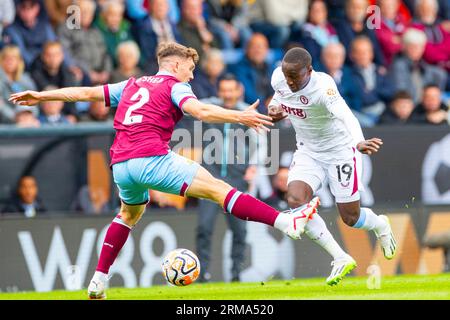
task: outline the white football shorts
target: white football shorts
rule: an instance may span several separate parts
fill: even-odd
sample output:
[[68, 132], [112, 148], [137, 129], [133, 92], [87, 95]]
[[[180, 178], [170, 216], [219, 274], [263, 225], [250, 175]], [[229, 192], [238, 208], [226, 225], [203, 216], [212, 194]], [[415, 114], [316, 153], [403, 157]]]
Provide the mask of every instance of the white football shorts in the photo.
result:
[[288, 184], [293, 181], [302, 181], [308, 184], [312, 189], [314, 194], [328, 181], [332, 193], [335, 197], [337, 203], [346, 203], [360, 200], [360, 191], [365, 191], [361, 182], [362, 172], [362, 163], [361, 154], [353, 148], [353, 152], [350, 151], [347, 159], [343, 161], [339, 161], [331, 164], [318, 161], [307, 154], [298, 150], [294, 153], [288, 176]]

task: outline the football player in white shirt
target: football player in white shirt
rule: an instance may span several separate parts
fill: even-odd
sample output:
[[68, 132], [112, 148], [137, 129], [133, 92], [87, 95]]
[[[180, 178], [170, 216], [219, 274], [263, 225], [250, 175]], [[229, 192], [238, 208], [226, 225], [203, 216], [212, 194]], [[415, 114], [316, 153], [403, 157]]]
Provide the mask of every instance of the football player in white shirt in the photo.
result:
[[[275, 122], [288, 116], [296, 132], [297, 148], [293, 158], [289, 172], [287, 197], [290, 208], [295, 208], [309, 202], [327, 178], [332, 192], [335, 197], [338, 210], [344, 223], [353, 228], [375, 231], [386, 259], [392, 259], [396, 251], [396, 242], [387, 217], [383, 215], [377, 215], [369, 208], [360, 208], [360, 189], [362, 192], [361, 175], [361, 153], [370, 155], [377, 152], [383, 143], [380, 138], [365, 139], [358, 121], [339, 93], [333, 78], [325, 73], [313, 71], [311, 64], [312, 59], [307, 50], [300, 48], [292, 48], [284, 55], [281, 67], [274, 70], [271, 81], [275, 93], [269, 105], [269, 114]], [[305, 232], [313, 241], [317, 243], [333, 256], [333, 269], [326, 282], [331, 285], [337, 283], [356, 266], [355, 260], [342, 250], [328, 230], [322, 218], [317, 213], [306, 225]]]

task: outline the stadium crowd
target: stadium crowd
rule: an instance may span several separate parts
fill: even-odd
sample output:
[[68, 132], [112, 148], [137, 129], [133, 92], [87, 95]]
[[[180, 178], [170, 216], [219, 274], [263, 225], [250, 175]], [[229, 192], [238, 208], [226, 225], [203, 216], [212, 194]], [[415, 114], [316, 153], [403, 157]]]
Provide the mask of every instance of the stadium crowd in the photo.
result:
[[[44, 90], [72, 86], [88, 86], [119, 82], [146, 74], [153, 74], [157, 71], [156, 48], [160, 42], [175, 41], [194, 48], [199, 52], [200, 61], [191, 84], [199, 100], [219, 97], [218, 82], [231, 73], [242, 85], [242, 103], [249, 104], [260, 98], [259, 112], [267, 114], [267, 105], [272, 96], [271, 75], [286, 50], [296, 46], [304, 47], [311, 53], [315, 70], [326, 72], [335, 80], [339, 90], [362, 126], [419, 124], [448, 126], [450, 122], [450, 1], [444, 0], [180, 0], [1, 0], [0, 6], [0, 123], [25, 127], [39, 127], [59, 125], [75, 125], [81, 122], [104, 122], [113, 120], [114, 109], [105, 108], [103, 103], [76, 103], [46, 102], [36, 107], [17, 106], [8, 101], [10, 94], [25, 90]], [[154, 197], [162, 203], [168, 200], [155, 193]], [[84, 190], [82, 198], [89, 199], [90, 190]], [[95, 211], [109, 213], [100, 206]], [[289, 120], [283, 120], [282, 126], [289, 126]], [[91, 207], [89, 203], [79, 206]]]
[[191, 85], [200, 99], [216, 96], [218, 79], [226, 72], [232, 72], [244, 86], [243, 100], [249, 104], [260, 98], [260, 112], [267, 113], [266, 106], [273, 93], [270, 83], [271, 73], [286, 50], [294, 46], [303, 46], [313, 55], [315, 70], [327, 72], [334, 78], [341, 93], [363, 126], [417, 123], [447, 126], [450, 85], [450, 2], [446, 0], [234, 0], [2, 0], [0, 6], [0, 123], [28, 127], [77, 123], [85, 121], [106, 121], [111, 119], [113, 111], [102, 111], [101, 105], [84, 103], [64, 104], [51, 102], [40, 105], [38, 109], [19, 107], [7, 102], [11, 93], [26, 90], [46, 90], [58, 87], [112, 83], [156, 72], [155, 50], [159, 42], [171, 40], [196, 48], [202, 58]]

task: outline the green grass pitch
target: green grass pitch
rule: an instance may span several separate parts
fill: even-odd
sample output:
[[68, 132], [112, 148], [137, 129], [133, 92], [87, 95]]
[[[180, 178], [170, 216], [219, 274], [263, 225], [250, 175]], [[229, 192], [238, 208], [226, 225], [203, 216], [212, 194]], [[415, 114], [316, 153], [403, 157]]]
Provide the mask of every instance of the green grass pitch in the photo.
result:
[[[243, 283], [215, 283], [199, 284], [195, 283], [186, 287], [156, 286], [145, 288], [110, 288], [107, 292], [108, 300], [167, 300], [171, 299], [208, 300], [256, 300], [260, 299], [267, 300], [303, 299], [376, 300], [450, 300], [450, 274], [424, 276], [420, 275], [405, 275], [382, 278], [380, 289], [368, 289], [366, 283], [367, 277], [347, 277], [339, 285], [332, 287], [326, 286], [324, 278], [283, 280], [273, 280], [265, 282]], [[0, 300], [83, 300], [87, 299], [86, 290], [80, 291], [55, 291], [43, 293], [28, 292], [8, 293], [0, 293]]]

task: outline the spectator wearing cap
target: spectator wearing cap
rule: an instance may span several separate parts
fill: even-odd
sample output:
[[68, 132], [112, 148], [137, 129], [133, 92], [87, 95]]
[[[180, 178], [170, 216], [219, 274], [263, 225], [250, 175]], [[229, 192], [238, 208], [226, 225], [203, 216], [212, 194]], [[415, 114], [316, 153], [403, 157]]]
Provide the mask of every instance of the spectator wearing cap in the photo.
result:
[[351, 50], [352, 72], [355, 86], [359, 89], [361, 100], [361, 105], [360, 116], [366, 118], [365, 123], [371, 126], [376, 124], [380, 115], [384, 112], [387, 103], [391, 100], [394, 93], [393, 85], [390, 78], [387, 75], [387, 69], [383, 66], [377, 66], [373, 61], [373, 49], [371, 40], [365, 36], [358, 36], [352, 41]]
[[64, 23], [59, 25], [57, 32], [64, 49], [68, 52], [73, 61], [73, 64], [81, 69], [85, 77], [83, 81], [83, 85], [94, 85], [103, 84], [107, 82], [110, 76], [113, 66], [111, 57], [108, 55], [107, 48], [102, 35], [100, 31], [93, 26], [93, 22], [96, 6], [94, 0], [76, 0], [75, 4], [79, 6], [80, 10], [80, 28], [71, 29]]
[[34, 107], [17, 105], [15, 111], [15, 123], [16, 127], [23, 128], [35, 128], [40, 127], [40, 122], [37, 117], [39, 113], [38, 108]]
[[148, 1], [150, 8], [149, 12], [143, 19], [137, 20], [133, 27], [133, 33], [141, 50], [142, 56], [142, 61], [144, 64], [150, 60], [156, 60], [156, 48], [161, 42], [172, 41], [180, 43], [182, 42], [182, 37], [176, 24], [170, 21], [169, 14], [169, 4], [168, 0], [150, 0]]
[[445, 89], [447, 78], [446, 71], [438, 67], [428, 64], [423, 57], [427, 40], [425, 33], [422, 31], [414, 28], [410, 28], [402, 35], [402, 41], [403, 45], [402, 54], [395, 58], [389, 70], [390, 76], [395, 87], [395, 91], [407, 91], [413, 98], [415, 104], [419, 103], [424, 87], [430, 84], [437, 84], [441, 90]]
[[423, 89], [423, 93], [421, 102], [417, 105], [411, 117], [411, 121], [418, 124], [439, 125], [450, 125], [450, 120], [449, 107], [442, 102], [441, 95], [441, 91], [439, 87], [435, 85], [428, 85]]
[[16, 106], [8, 100], [11, 94], [22, 91], [29, 90], [37, 90], [34, 82], [27, 72], [24, 71], [25, 67], [25, 64], [22, 58], [19, 47], [10, 45], [3, 48], [0, 52], [0, 123], [14, 123], [15, 114], [14, 110]]
[[6, 44], [13, 44], [18, 46], [25, 62], [26, 68], [29, 68], [33, 62], [40, 54], [45, 43], [49, 41], [56, 41], [56, 36], [52, 28], [45, 15], [40, 14], [41, 8], [41, 3], [37, 0], [19, 0], [17, 7], [16, 21], [4, 30], [3, 37], [3, 42]]
[[411, 115], [415, 108], [414, 102], [411, 96], [408, 92], [404, 91], [398, 91], [394, 96], [392, 100], [389, 105], [380, 117], [378, 125], [400, 125], [411, 124]]
[[108, 55], [112, 58], [114, 67], [118, 65], [118, 62], [116, 57], [116, 53], [118, 45], [123, 42], [133, 40], [131, 33], [131, 25], [124, 17], [124, 12], [125, 8], [123, 3], [112, 0], [108, 0], [101, 8], [101, 12], [94, 24], [99, 29], [103, 36], [107, 49]]
[[[368, 4], [368, 0], [346, 0], [345, 5], [345, 18], [341, 20], [337, 20], [334, 25], [340, 41], [344, 46], [344, 47], [349, 49], [354, 38], [361, 35], [365, 35], [371, 40], [374, 50], [374, 60], [377, 65], [385, 65], [384, 57], [374, 31], [373, 28], [369, 28], [366, 20]], [[347, 62], [350, 62], [349, 51], [347, 57]]]
[[258, 98], [260, 101], [258, 108], [259, 112], [264, 113], [268, 113], [264, 102], [272, 96], [273, 92], [271, 85], [271, 78], [274, 68], [274, 64], [268, 63], [269, 43], [266, 37], [260, 33], [254, 33], [247, 44], [244, 57], [237, 63], [228, 66], [228, 70], [235, 75], [245, 88], [244, 101], [249, 104], [254, 103]]

